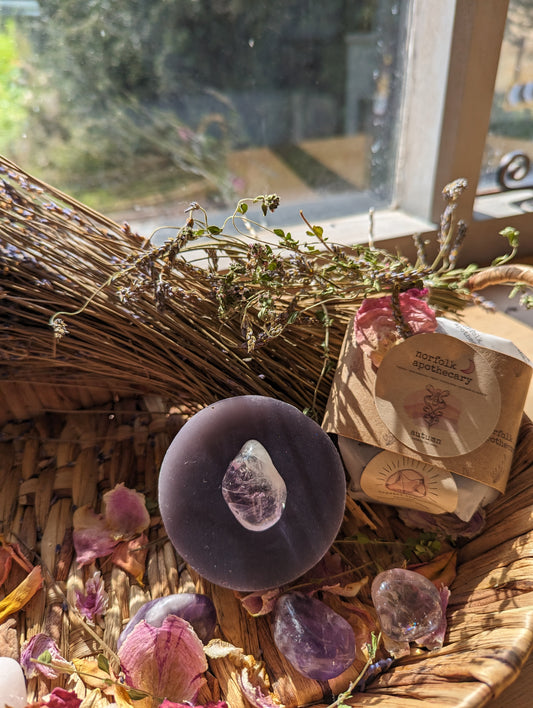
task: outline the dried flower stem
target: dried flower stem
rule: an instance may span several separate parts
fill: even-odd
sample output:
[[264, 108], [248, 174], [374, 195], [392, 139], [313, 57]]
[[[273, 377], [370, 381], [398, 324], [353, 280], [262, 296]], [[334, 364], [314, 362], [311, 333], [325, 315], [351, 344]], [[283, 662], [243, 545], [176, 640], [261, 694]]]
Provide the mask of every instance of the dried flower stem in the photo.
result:
[[368, 658], [365, 664], [356, 678], [351, 682], [346, 690], [340, 694], [334, 702], [330, 704], [327, 708], [340, 708], [345, 705], [345, 701], [346, 701], [353, 697], [353, 693], [355, 689], [364, 678], [366, 673], [372, 664], [376, 656], [376, 652], [381, 640], [381, 634], [380, 632], [375, 641], [370, 649]]
[[[174, 237], [158, 247], [97, 214], [34, 179], [0, 157], [0, 264], [4, 273], [0, 313], [7, 327], [0, 331], [0, 352], [10, 371], [10, 380], [36, 384], [50, 382], [66, 391], [71, 387], [129, 395], [141, 392], [157, 393], [170, 401], [179, 401], [192, 411], [221, 398], [245, 393], [277, 397], [320, 418], [325, 410], [331, 379], [347, 325], [363, 298], [427, 285], [432, 303], [444, 311], [457, 312], [474, 298], [465, 283], [472, 271], [449, 269], [459, 245], [444, 229], [442, 249], [450, 255], [430, 267], [419, 260], [414, 266], [401, 256], [366, 246], [343, 247], [329, 242], [321, 227], [312, 225], [302, 214], [307, 240], [302, 242], [283, 229], [267, 228], [247, 215], [250, 208], [259, 208], [264, 215], [277, 207], [277, 195], [265, 195], [241, 201], [220, 227], [209, 224], [207, 213], [199, 204], [192, 204]], [[454, 205], [460, 190], [451, 189], [449, 197]], [[52, 337], [46, 322], [54, 327]]]

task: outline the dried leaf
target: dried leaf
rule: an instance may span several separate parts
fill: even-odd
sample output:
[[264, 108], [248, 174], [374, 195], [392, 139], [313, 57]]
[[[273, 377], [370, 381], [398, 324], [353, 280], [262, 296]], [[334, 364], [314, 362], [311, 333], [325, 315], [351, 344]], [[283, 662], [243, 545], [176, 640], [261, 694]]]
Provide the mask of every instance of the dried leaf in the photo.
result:
[[433, 582], [437, 588], [446, 587], [450, 586], [456, 576], [457, 551], [454, 550], [441, 554], [430, 561], [425, 563], [408, 566], [408, 569], [416, 572], [424, 576]]
[[227, 703], [225, 701], [211, 702], [203, 705], [195, 706], [191, 706], [191, 704], [187, 704], [179, 703], [172, 702], [165, 699], [161, 704], [159, 708], [229, 708]]
[[19, 655], [18, 635], [16, 627], [17, 623], [14, 618], [10, 618], [0, 625], [0, 656], [12, 658], [18, 661]]
[[89, 659], [83, 659], [75, 658], [72, 662], [84, 684], [92, 688], [98, 688], [103, 690], [107, 693], [110, 693], [110, 681], [115, 678], [113, 674], [108, 673], [101, 668], [97, 660]]
[[105, 507], [105, 517], [108, 527], [113, 534], [115, 539], [125, 539], [143, 532], [147, 529], [150, 523], [150, 517], [146, 507], [144, 495], [132, 489], [126, 488], [122, 482], [121, 484], [116, 485], [114, 489], [104, 494], [103, 499]]
[[279, 700], [270, 690], [270, 682], [263, 662], [257, 660], [251, 655], [245, 655], [242, 649], [220, 639], [213, 639], [203, 648], [209, 658], [213, 659], [228, 658], [236, 669], [236, 678], [244, 695], [254, 708], [284, 708]]
[[401, 519], [408, 527], [416, 529], [421, 529], [427, 532], [431, 532], [450, 537], [453, 540], [460, 539], [470, 539], [479, 535], [483, 530], [486, 524], [486, 511], [482, 508], [478, 509], [471, 518], [469, 522], [465, 522], [460, 519], [454, 513], [434, 514], [423, 511], [404, 508], [398, 508], [398, 513]]
[[27, 604], [30, 600], [42, 586], [42, 575], [40, 566], [35, 566], [26, 578], [10, 593], [0, 602], [0, 622], [3, 622], [6, 617], [20, 610], [23, 606]]
[[270, 683], [263, 668], [259, 673], [255, 667], [244, 666], [237, 676], [239, 684], [244, 695], [251, 705], [257, 708], [283, 708], [283, 704], [278, 699], [270, 690]]
[[235, 661], [243, 654], [243, 650], [234, 646], [233, 644], [220, 639], [213, 639], [206, 645], [204, 649], [207, 656], [212, 659], [217, 659], [229, 657], [231, 658], [235, 657]]
[[368, 582], [368, 578], [367, 576], [358, 581], [349, 583], [343, 585], [339, 583], [334, 585], [325, 585], [320, 588], [321, 591], [326, 591], [332, 594], [344, 597], [354, 597], [358, 595], [360, 591]]
[[204, 673], [207, 669], [207, 662], [203, 651], [204, 647], [189, 623], [173, 614], [165, 619], [160, 627], [154, 627], [141, 620], [123, 642], [118, 653], [127, 682], [131, 686], [156, 696], [163, 696], [172, 701], [194, 701], [200, 688], [205, 682]]
[[25, 557], [17, 544], [11, 544], [5, 541], [4, 537], [0, 533], [0, 587], [6, 581], [12, 566], [12, 562], [14, 561], [24, 570], [28, 573], [30, 573], [33, 567]]
[[116, 565], [132, 575], [142, 587], [146, 559], [148, 538], [145, 533], [139, 537], [131, 540], [118, 543], [113, 552], [111, 559], [112, 563]]
[[135, 705], [139, 706], [138, 702], [134, 702], [130, 697], [125, 686], [119, 685], [115, 685], [113, 688], [113, 695], [117, 704], [120, 708], [128, 708]]

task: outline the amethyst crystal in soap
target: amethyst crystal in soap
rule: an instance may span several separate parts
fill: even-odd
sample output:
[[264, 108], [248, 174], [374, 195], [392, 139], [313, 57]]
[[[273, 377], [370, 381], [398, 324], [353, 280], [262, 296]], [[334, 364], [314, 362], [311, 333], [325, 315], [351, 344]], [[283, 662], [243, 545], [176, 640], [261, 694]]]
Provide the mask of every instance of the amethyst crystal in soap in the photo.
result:
[[355, 636], [352, 628], [346, 620], [320, 600], [297, 592], [291, 592], [281, 596], [277, 602], [274, 612], [273, 629], [274, 641], [280, 653], [304, 676], [320, 681], [325, 681], [339, 675], [351, 665], [355, 658]]
[[257, 440], [249, 440], [243, 446], [236, 457], [231, 462], [222, 481], [222, 493], [225, 500], [235, 517], [245, 528], [254, 531], [263, 531], [277, 523], [285, 507], [287, 492], [285, 482], [273, 464], [267, 451]]
[[428, 634], [433, 631], [441, 624], [443, 613], [439, 592], [433, 583], [421, 574], [401, 568], [393, 568], [377, 575], [372, 583], [371, 592], [373, 602], [379, 618], [382, 629], [388, 636], [397, 641], [413, 641]]
[[120, 635], [117, 644], [117, 650], [126, 638], [140, 621], [144, 620], [153, 627], [161, 627], [165, 619], [170, 615], [175, 615], [189, 622], [199, 638], [203, 643], [207, 643], [213, 636], [217, 620], [215, 607], [212, 601], [207, 595], [196, 593], [178, 593], [151, 600], [144, 604], [130, 620]]
[[[164, 525], [170, 539], [180, 556], [199, 574], [213, 583], [241, 591], [260, 591], [281, 586], [293, 581], [314, 566], [328, 550], [338, 533], [344, 515], [346, 487], [345, 475], [340, 456], [331, 440], [318, 424], [293, 406], [270, 397], [251, 395], [224, 399], [206, 407], [191, 417], [175, 436], [162, 463], [159, 480], [159, 504]], [[268, 477], [268, 500], [274, 503], [274, 512], [267, 525], [261, 513], [257, 518], [252, 500], [258, 478], [255, 471], [253, 483], [248, 489], [248, 507], [237, 509], [232, 498], [236, 456], [250, 441], [257, 441], [266, 452], [272, 463]], [[283, 485], [286, 489], [286, 499], [283, 506]], [[247, 526], [250, 511], [253, 523]]]

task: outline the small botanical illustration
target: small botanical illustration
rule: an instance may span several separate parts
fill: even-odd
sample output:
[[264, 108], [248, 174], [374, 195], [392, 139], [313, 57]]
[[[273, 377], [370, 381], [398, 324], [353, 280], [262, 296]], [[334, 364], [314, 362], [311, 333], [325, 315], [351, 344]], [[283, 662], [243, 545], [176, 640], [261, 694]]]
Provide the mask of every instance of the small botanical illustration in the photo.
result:
[[447, 403], [444, 399], [449, 396], [449, 391], [436, 388], [429, 384], [426, 387], [427, 394], [424, 397], [423, 417], [428, 427], [429, 428], [438, 423], [443, 415], [447, 407]]

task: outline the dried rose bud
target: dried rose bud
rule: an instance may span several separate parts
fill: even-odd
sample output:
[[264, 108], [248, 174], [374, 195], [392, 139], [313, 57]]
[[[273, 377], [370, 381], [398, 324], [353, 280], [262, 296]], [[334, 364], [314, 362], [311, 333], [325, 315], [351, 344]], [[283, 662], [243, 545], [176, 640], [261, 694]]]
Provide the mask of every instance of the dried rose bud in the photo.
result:
[[[391, 295], [377, 298], [366, 298], [357, 312], [355, 319], [355, 335], [357, 344], [370, 358], [373, 364], [378, 367], [386, 353], [394, 346], [402, 340], [397, 330], [397, 324], [393, 311]], [[428, 333], [434, 332], [438, 326], [435, 313], [423, 299], [428, 291], [412, 288], [399, 294], [399, 303], [402, 316], [413, 334]]]

